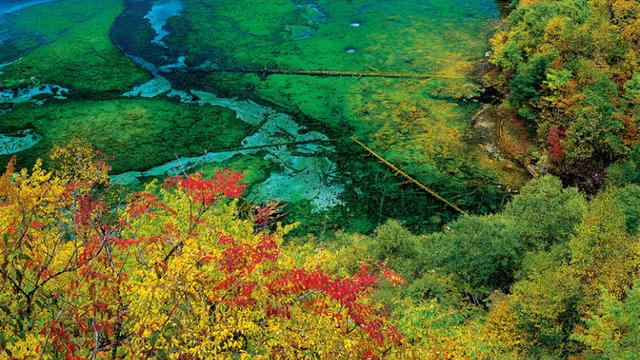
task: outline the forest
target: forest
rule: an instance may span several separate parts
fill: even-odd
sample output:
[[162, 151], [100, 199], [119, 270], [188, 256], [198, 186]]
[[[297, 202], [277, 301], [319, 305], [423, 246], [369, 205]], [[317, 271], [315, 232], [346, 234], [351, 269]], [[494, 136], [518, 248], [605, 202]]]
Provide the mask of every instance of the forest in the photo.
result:
[[[247, 2], [203, 1], [134, 2], [58, 0], [6, 14], [11, 39], [0, 44], [0, 89], [0, 237], [0, 359], [637, 359], [640, 344], [640, 0], [552, 0], [474, 1], [469, 9], [439, 0], [428, 6], [440, 18], [410, 16], [412, 3], [361, 0], [323, 2], [255, 1], [254, 12], [269, 11], [270, 17], [229, 21], [249, 6]], [[215, 72], [232, 66], [259, 67], [273, 60], [277, 69], [320, 69], [335, 63], [352, 72], [362, 65], [401, 73], [436, 68], [439, 74], [457, 74], [453, 80], [336, 79]], [[172, 4], [176, 14], [155, 34], [141, 15], [159, 4]], [[413, 176], [438, 197], [426, 193], [368, 155], [352, 138]], [[352, 46], [337, 44], [341, 29], [365, 27], [386, 18], [370, 35], [344, 35]], [[443, 37], [436, 31], [460, 16], [468, 19]], [[38, 33], [27, 30], [45, 14], [51, 14], [51, 22]], [[384, 34], [384, 26], [415, 29], [399, 35]], [[226, 43], [261, 51], [234, 53]], [[357, 7], [359, 18], [343, 15]], [[473, 102], [490, 92], [490, 101]], [[405, 46], [405, 58], [394, 57]]]

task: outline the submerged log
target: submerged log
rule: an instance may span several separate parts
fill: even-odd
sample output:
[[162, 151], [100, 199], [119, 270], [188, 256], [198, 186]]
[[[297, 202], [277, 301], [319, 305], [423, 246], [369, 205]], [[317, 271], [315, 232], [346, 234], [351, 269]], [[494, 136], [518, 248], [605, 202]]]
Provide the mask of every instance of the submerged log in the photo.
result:
[[435, 78], [466, 79], [466, 76], [462, 74], [432, 73], [403, 73], [376, 71], [353, 71], [331, 70], [301, 70], [279, 69], [272, 69], [266, 68], [260, 69], [238, 68], [234, 69], [226, 68], [218, 68], [214, 69], [191, 69], [192, 72], [211, 73], [229, 73], [252, 74], [257, 74], [261, 80], [265, 80], [269, 75], [295, 75], [325, 77], [346, 77], [363, 78], [367, 77], [388, 78], [430, 79]]
[[377, 153], [356, 138], [352, 136], [351, 139], [357, 144], [384, 164], [393, 170], [394, 175], [399, 175], [403, 177], [410, 182], [416, 185], [450, 208], [462, 214], [467, 215], [467, 213], [456, 205], [450, 202], [441, 196], [433, 190], [412, 177]]

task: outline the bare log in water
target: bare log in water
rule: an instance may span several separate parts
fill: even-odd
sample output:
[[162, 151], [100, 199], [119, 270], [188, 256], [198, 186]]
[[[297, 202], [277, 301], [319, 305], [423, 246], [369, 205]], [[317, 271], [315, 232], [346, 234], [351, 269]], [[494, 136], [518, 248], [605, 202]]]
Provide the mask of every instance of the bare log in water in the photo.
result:
[[261, 79], [265, 79], [271, 75], [297, 75], [306, 76], [329, 77], [377, 78], [395, 78], [424, 79], [441, 78], [448, 79], [465, 79], [466, 75], [460, 74], [434, 73], [403, 73], [376, 71], [354, 71], [332, 70], [300, 70], [278, 69], [271, 69], [267, 68], [261, 69], [253, 69], [239, 68], [235, 69], [223, 68], [217, 69], [191, 69], [192, 72], [203, 72], [208, 74], [213, 73], [228, 73], [255, 74], [259, 75]]

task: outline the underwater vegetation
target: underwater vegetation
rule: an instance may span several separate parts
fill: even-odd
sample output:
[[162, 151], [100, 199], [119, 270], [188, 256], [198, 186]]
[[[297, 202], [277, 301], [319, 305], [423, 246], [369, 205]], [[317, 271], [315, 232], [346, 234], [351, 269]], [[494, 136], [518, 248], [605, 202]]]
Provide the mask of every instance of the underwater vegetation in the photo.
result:
[[[217, 2], [186, 2], [182, 15], [168, 20], [173, 31], [165, 40], [194, 68], [214, 71], [204, 78], [199, 74], [186, 79], [199, 86], [206, 86], [228, 96], [247, 96], [268, 101], [290, 111], [314, 119], [330, 134], [341, 134], [345, 129], [421, 180], [445, 192], [450, 189], [438, 179], [458, 175], [468, 188], [475, 177], [489, 176], [483, 180], [490, 188], [496, 184], [518, 188], [527, 177], [513, 170], [518, 168], [503, 159], [490, 158], [482, 148], [471, 141], [469, 121], [479, 109], [479, 105], [459, 100], [475, 95], [478, 85], [465, 77], [489, 47], [479, 34], [489, 35], [497, 11], [493, 2], [475, 1], [459, 6], [447, 1], [432, 2], [427, 4], [356, 1], [297, 3], [287, 1]], [[261, 76], [218, 72], [222, 69], [247, 69], [262, 69], [372, 71], [392, 71], [400, 73], [436, 73], [458, 75], [460, 78], [419, 80], [337, 77], [328, 78], [282, 75]], [[313, 32], [302, 38], [288, 31], [293, 25], [309, 27]], [[249, 19], [240, 14], [249, 5], [257, 15]], [[481, 164], [469, 174], [462, 174], [467, 163]], [[476, 198], [462, 204], [472, 208], [482, 199]], [[451, 162], [445, 166], [437, 161]], [[459, 193], [459, 186], [451, 193]]]
[[9, 39], [0, 43], [0, 63], [12, 62], [1, 69], [0, 80], [4, 86], [15, 87], [34, 79], [42, 83], [52, 83], [62, 85], [80, 93], [91, 93], [95, 96], [105, 96], [105, 93], [121, 93], [148, 78], [146, 73], [123, 55], [111, 41], [108, 33], [115, 18], [124, 10], [124, 5], [121, 1], [75, 0], [66, 0], [36, 5], [0, 17], [0, 23], [9, 29]]
[[[256, 170], [247, 196], [258, 202], [274, 199], [284, 201], [291, 220], [304, 219], [305, 231], [350, 230], [368, 232], [387, 218], [399, 218], [414, 230], [436, 230], [456, 215], [435, 199], [404, 183], [350, 140], [352, 135], [465, 210], [482, 213], [499, 209], [507, 197], [527, 179], [523, 171], [503, 157], [488, 155], [469, 121], [482, 106], [469, 100], [480, 91], [470, 72], [488, 48], [487, 39], [499, 15], [493, 1], [470, 1], [461, 6], [449, 0], [422, 4], [403, 0], [402, 6], [386, 2], [363, 1], [311, 2], [297, 1], [86, 1], [64, 0], [32, 6], [1, 16], [10, 38], [0, 44], [7, 65], [0, 69], [0, 81], [11, 96], [0, 105], [6, 114], [0, 118], [1, 133], [11, 137], [22, 131], [33, 131], [41, 140], [16, 154], [20, 163], [31, 164], [53, 145], [68, 140], [72, 133], [85, 138], [112, 159], [112, 174], [118, 183], [136, 186], [147, 180], [238, 163], [251, 164], [246, 171]], [[451, 78], [414, 79], [359, 78], [245, 74], [210, 70], [266, 67], [279, 69], [451, 74]], [[64, 99], [56, 93], [31, 94], [45, 84], [65, 88]], [[45, 12], [52, 19], [44, 26], [37, 25]], [[209, 108], [213, 105], [224, 107], [237, 116]], [[174, 108], [179, 115], [172, 124], [168, 115]], [[156, 99], [152, 101], [135, 101], [139, 97]], [[254, 113], [247, 122], [246, 109]], [[252, 17], [244, 12], [250, 6]], [[309, 216], [320, 211], [324, 216]]]
[[37, 1], [0, 3], [0, 167], [0, 327], [0, 359], [274, 358], [361, 359], [636, 359], [640, 353], [640, 154], [637, 131], [640, 120], [640, 0], [632, 0], [164, 0]]
[[237, 147], [252, 127], [237, 121], [233, 112], [217, 107], [188, 107], [165, 101], [150, 99], [119, 99], [117, 100], [85, 101], [72, 101], [44, 106], [30, 105], [16, 108], [0, 117], [0, 133], [11, 134], [22, 129], [31, 129], [36, 133], [42, 135], [42, 140], [34, 146], [20, 153], [21, 162], [26, 165], [34, 163], [35, 159], [44, 157], [52, 146], [60, 142], [68, 142], [74, 137], [78, 137], [92, 144], [110, 160], [112, 172], [117, 173], [159, 165], [177, 157], [198, 155], [204, 152]]

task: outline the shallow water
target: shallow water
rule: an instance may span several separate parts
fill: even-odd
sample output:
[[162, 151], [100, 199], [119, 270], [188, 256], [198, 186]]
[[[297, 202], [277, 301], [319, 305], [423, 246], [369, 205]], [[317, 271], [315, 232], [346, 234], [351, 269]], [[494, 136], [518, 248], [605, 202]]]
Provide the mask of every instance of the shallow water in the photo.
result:
[[155, 44], [166, 47], [166, 44], [161, 40], [171, 33], [166, 28], [168, 19], [179, 14], [183, 8], [182, 0], [160, 0], [158, 1], [154, 1], [149, 12], [145, 17], [149, 22], [156, 34], [152, 41]]
[[[247, 197], [253, 201], [281, 200], [288, 202], [308, 201], [314, 212], [326, 210], [342, 204], [340, 197], [345, 188], [336, 175], [338, 166], [326, 156], [334, 151], [332, 147], [324, 144], [329, 138], [320, 132], [310, 131], [297, 123], [293, 117], [269, 107], [250, 101], [219, 97], [210, 92], [193, 89], [187, 91], [174, 89], [172, 83], [166, 78], [167, 74], [187, 70], [186, 57], [181, 55], [172, 62], [168, 52], [163, 55], [165, 62], [154, 64], [152, 58], [148, 58], [143, 55], [128, 54], [131, 59], [154, 75], [153, 79], [123, 94], [126, 97], [143, 97], [152, 98], [164, 95], [170, 98], [178, 98], [182, 103], [192, 106], [214, 105], [224, 107], [236, 112], [238, 120], [257, 127], [253, 133], [242, 141], [241, 149], [211, 153], [196, 157], [184, 157], [144, 171], [134, 171], [113, 176], [114, 181], [121, 184], [135, 184], [146, 178], [172, 176], [212, 163], [222, 163], [238, 156], [260, 156], [273, 168], [282, 170], [273, 171], [263, 183], [253, 184]], [[182, 5], [171, 1], [157, 1], [152, 4], [150, 12], [145, 17], [160, 36], [160, 22], [165, 24], [170, 17], [179, 15]], [[326, 21], [326, 15], [315, 5], [298, 6], [303, 10], [307, 23], [314, 26]], [[158, 35], [150, 43], [158, 45]], [[198, 67], [203, 68], [212, 65], [206, 62]], [[138, 49], [125, 49], [138, 54]]]
[[329, 138], [319, 132], [311, 131], [300, 125], [290, 116], [250, 101], [225, 98], [220, 98], [209, 92], [195, 90], [187, 91], [173, 90], [169, 81], [157, 74], [155, 79], [136, 88], [123, 96], [155, 97], [162, 94], [179, 98], [181, 102], [194, 106], [213, 105], [227, 108], [236, 112], [238, 120], [256, 127], [255, 132], [242, 140], [241, 149], [204, 154], [197, 157], [184, 157], [144, 171], [134, 171], [112, 176], [114, 182], [125, 185], [137, 184], [145, 178], [173, 176], [190, 171], [205, 164], [222, 163], [235, 157], [249, 155], [258, 156], [284, 170], [273, 172], [265, 182], [253, 186], [248, 196], [250, 200], [260, 202], [271, 200], [280, 200], [288, 202], [309, 201], [314, 212], [326, 210], [342, 204], [340, 197], [345, 188], [336, 177], [337, 165], [325, 155], [334, 151], [332, 147], [324, 144]]
[[2, 0], [0, 3], [0, 15], [6, 14], [20, 10], [28, 7], [33, 5], [50, 2], [54, 1], [56, 0]]
[[[182, 90], [207, 88], [207, 92], [224, 93], [242, 98], [247, 96], [276, 104], [282, 109], [303, 114], [317, 120], [333, 134], [328, 138], [355, 135], [390, 160], [427, 183], [439, 182], [435, 189], [445, 192], [477, 194], [478, 198], [466, 198], [467, 206], [476, 206], [476, 200], [491, 198], [466, 187], [467, 182], [477, 184], [476, 178], [496, 169], [480, 146], [467, 145], [462, 138], [470, 116], [480, 108], [473, 104], [460, 106], [452, 99], [475, 95], [477, 86], [464, 76], [488, 48], [487, 38], [491, 30], [491, 22], [498, 18], [498, 10], [492, 0], [473, 0], [462, 3], [454, 0], [415, 1], [409, 0], [300, 1], [278, 0], [265, 1], [185, 0], [181, 11], [166, 21], [171, 23], [172, 33], [162, 38], [166, 47], [158, 50], [152, 38], [143, 47], [121, 28], [137, 20], [133, 14], [115, 25], [114, 38], [125, 51], [155, 64], [155, 79], [131, 91], [126, 95], [149, 96], [167, 95], [172, 89], [171, 81], [181, 84]], [[190, 74], [191, 69], [266, 69], [361, 71], [381, 71], [403, 73], [441, 73], [459, 75], [457, 80], [401, 80], [314, 77], [274, 75], [263, 78], [253, 75], [237, 75], [232, 73]], [[277, 187], [276, 182], [284, 180], [274, 175], [265, 183], [271, 194], [287, 191], [292, 187]], [[339, 179], [352, 169], [338, 168], [330, 170]], [[306, 161], [301, 167], [324, 166], [322, 161]], [[454, 170], [459, 178], [453, 182], [445, 180]], [[283, 142], [278, 134], [274, 134], [271, 143]], [[458, 170], [460, 161], [470, 169]], [[492, 183], [483, 183], [479, 187], [491, 187]], [[293, 186], [294, 192], [306, 192]], [[486, 162], [494, 168], [484, 169]], [[156, 1], [149, 6], [154, 9]]]
[[33, 101], [39, 104], [43, 103], [43, 98], [53, 98], [61, 100], [66, 99], [69, 89], [53, 84], [35, 84], [31, 86], [5, 90], [0, 89], [0, 104], [7, 103], [19, 104], [24, 102]]
[[[110, 39], [130, 58], [153, 76], [149, 81], [109, 94], [95, 93], [100, 100], [117, 96], [152, 98], [182, 103], [186, 106], [221, 106], [235, 111], [240, 122], [255, 126], [238, 147], [201, 154], [196, 143], [179, 154], [198, 154], [161, 164], [149, 158], [149, 166], [134, 167], [135, 171], [113, 176], [117, 181], [130, 184], [191, 170], [236, 164], [259, 168], [260, 175], [250, 188], [250, 200], [280, 199], [301, 206], [299, 211], [331, 211], [337, 224], [352, 221], [369, 224], [364, 229], [389, 217], [400, 218], [422, 229], [435, 229], [454, 215], [431, 197], [401, 183], [387, 168], [376, 163], [350, 140], [352, 134], [386, 158], [468, 211], [484, 211], [502, 203], [502, 193], [495, 185], [502, 166], [489, 158], [480, 144], [468, 143], [469, 119], [480, 107], [460, 100], [477, 94], [478, 85], [467, 75], [488, 48], [487, 40], [499, 15], [493, 0], [430, 0], [345, 0], [129, 0], [125, 10], [110, 27]], [[234, 73], [233, 69], [315, 70], [454, 74], [456, 79], [400, 79], [249, 74]], [[48, 94], [27, 94], [0, 95], [0, 102], [39, 101]], [[154, 143], [166, 137], [153, 129], [134, 129], [144, 144]]]
[[42, 138], [40, 135], [34, 133], [29, 129], [25, 130], [21, 130], [14, 135], [0, 134], [0, 155], [10, 155], [15, 154], [28, 149], [32, 147], [38, 143]]

